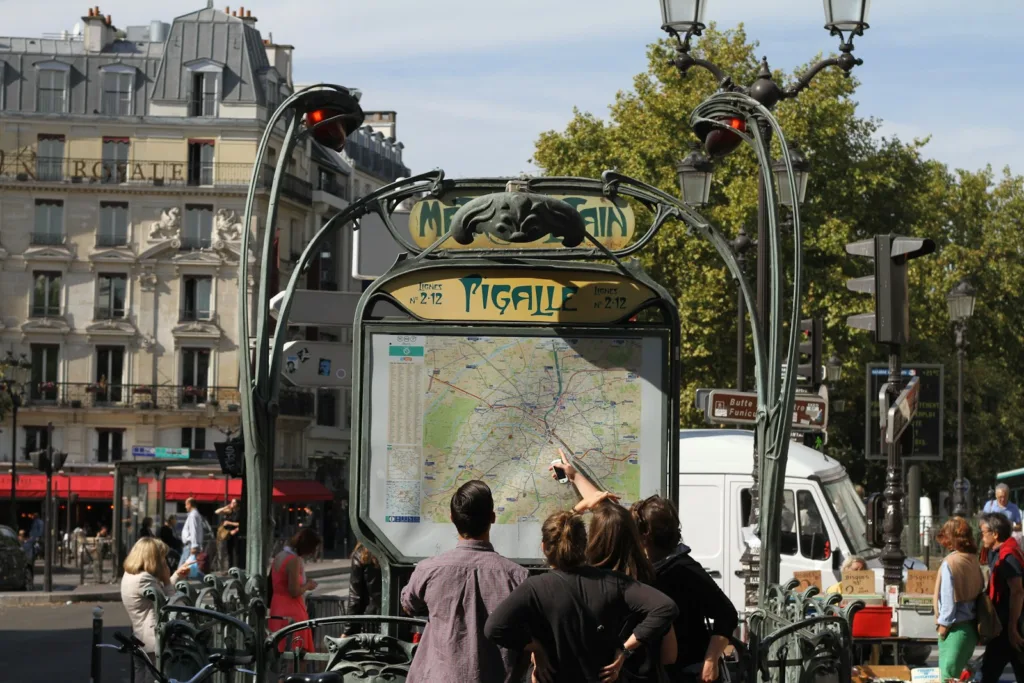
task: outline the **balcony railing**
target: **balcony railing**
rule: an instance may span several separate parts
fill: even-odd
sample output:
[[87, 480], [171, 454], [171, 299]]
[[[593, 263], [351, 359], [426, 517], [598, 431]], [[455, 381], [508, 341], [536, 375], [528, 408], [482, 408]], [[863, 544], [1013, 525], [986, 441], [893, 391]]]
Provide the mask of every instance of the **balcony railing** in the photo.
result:
[[179, 322], [206, 321], [212, 320], [212, 312], [208, 309], [182, 308], [179, 313]]
[[[32, 152], [19, 155], [5, 154], [0, 150], [0, 182], [39, 182], [73, 184], [118, 184], [128, 186], [208, 186], [244, 189], [248, 187], [252, 173], [252, 165], [244, 163], [203, 163], [197, 172], [190, 172], [188, 161], [153, 161], [137, 160], [121, 161], [106, 159], [78, 158], [39, 158]], [[312, 200], [312, 183], [290, 173], [285, 173], [282, 178], [282, 193], [293, 200], [308, 203]], [[258, 187], [265, 190], [272, 186], [274, 167], [264, 165], [258, 177]]]
[[106, 306], [97, 306], [94, 310], [94, 320], [98, 321], [107, 320], [113, 320], [124, 319], [126, 312], [124, 307], [119, 307], [108, 305]]
[[127, 233], [121, 234], [114, 233], [114, 234], [101, 232], [96, 235], [96, 247], [110, 247], [127, 246]]
[[30, 238], [31, 244], [35, 246], [54, 246], [64, 244], [64, 235], [58, 232], [43, 232], [33, 231]]
[[[26, 408], [47, 406], [76, 409], [109, 408], [148, 410], [215, 410], [219, 412], [238, 412], [240, 408], [240, 394], [237, 387], [216, 386], [127, 384], [42, 382], [32, 382], [28, 388], [28, 400]], [[280, 415], [315, 418], [315, 401], [313, 389], [282, 388], [279, 397]]]

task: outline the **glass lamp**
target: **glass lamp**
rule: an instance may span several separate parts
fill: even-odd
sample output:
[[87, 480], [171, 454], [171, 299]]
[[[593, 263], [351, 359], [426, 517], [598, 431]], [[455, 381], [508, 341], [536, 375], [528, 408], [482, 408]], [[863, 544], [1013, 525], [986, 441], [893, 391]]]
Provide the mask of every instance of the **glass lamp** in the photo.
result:
[[701, 152], [698, 148], [694, 148], [684, 160], [677, 165], [677, 175], [684, 203], [688, 205], [697, 207], [706, 205], [709, 200], [713, 169], [710, 159]]

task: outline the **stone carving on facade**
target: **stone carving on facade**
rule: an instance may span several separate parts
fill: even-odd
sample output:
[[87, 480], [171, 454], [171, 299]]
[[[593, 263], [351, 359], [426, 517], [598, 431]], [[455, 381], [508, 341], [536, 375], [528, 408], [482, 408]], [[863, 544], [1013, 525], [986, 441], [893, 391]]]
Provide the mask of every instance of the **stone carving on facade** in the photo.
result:
[[171, 207], [162, 211], [159, 219], [152, 224], [150, 235], [150, 240], [178, 239], [181, 229], [181, 216], [179, 207]]
[[158, 279], [155, 273], [151, 268], [146, 268], [139, 277], [140, 286], [143, 291], [152, 291], [157, 287]]
[[214, 230], [216, 239], [222, 242], [237, 242], [241, 240], [243, 225], [241, 219], [235, 211], [230, 209], [221, 209], [216, 212], [214, 220]]
[[146, 335], [141, 337], [138, 341], [139, 347], [144, 350], [149, 350], [154, 346], [155, 340], [150, 336]]

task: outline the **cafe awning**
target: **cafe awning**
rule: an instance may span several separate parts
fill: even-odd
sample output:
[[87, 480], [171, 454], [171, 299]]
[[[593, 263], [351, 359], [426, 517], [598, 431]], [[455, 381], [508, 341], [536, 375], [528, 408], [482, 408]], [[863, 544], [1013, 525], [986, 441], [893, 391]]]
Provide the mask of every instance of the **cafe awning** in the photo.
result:
[[[53, 496], [64, 501], [68, 497], [70, 482], [70, 492], [78, 495], [80, 501], [111, 501], [113, 497], [113, 477], [100, 475], [54, 475], [52, 483]], [[32, 474], [30, 475], [18, 475], [16, 493], [19, 498], [28, 499], [41, 499], [45, 497], [46, 487], [46, 475]], [[11, 490], [11, 474], [0, 475], [0, 496]]]

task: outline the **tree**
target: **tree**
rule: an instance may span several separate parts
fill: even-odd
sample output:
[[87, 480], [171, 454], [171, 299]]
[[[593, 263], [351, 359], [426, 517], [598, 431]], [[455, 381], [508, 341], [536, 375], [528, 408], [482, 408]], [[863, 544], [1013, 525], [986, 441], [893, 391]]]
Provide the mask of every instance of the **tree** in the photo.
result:
[[[1019, 227], [1024, 217], [1022, 180], [1006, 175], [993, 191], [991, 172], [951, 174], [944, 165], [922, 157], [927, 140], [906, 141], [879, 136], [879, 120], [859, 116], [854, 96], [858, 81], [834, 69], [823, 73], [798, 98], [779, 103], [776, 113], [790, 146], [799, 148], [812, 163], [810, 186], [801, 213], [804, 234], [803, 316], [820, 316], [824, 323], [827, 356], [833, 353], [843, 360], [843, 380], [831, 393], [851, 407], [831, 416], [829, 453], [846, 463], [853, 477], [880, 491], [883, 469], [864, 462], [864, 364], [886, 358], [868, 335], [847, 328], [846, 317], [869, 309], [869, 298], [846, 290], [846, 279], [867, 274], [845, 252], [845, 243], [887, 232], [934, 237], [942, 254], [914, 262], [912, 317], [917, 341], [908, 348], [907, 359], [946, 364], [948, 378], [956, 364], [944, 296], [962, 274], [984, 271], [978, 295], [1019, 297], [1024, 288], [1024, 244]], [[617, 93], [606, 121], [578, 109], [564, 130], [541, 133], [533, 160], [546, 174], [596, 176], [610, 167], [678, 195], [675, 165], [697, 141], [687, 122], [691, 111], [718, 87], [709, 74], [696, 68], [684, 79], [668, 61], [674, 46], [663, 40], [649, 47], [649, 70], [635, 77], [632, 90]], [[731, 386], [735, 373], [735, 289], [715, 251], [676, 222], [665, 227], [642, 257], [646, 270], [676, 296], [682, 314], [684, 427], [704, 424], [691, 399], [698, 387]], [[980, 304], [972, 327], [970, 404], [979, 424], [970, 430], [987, 434], [972, 442], [972, 468], [987, 478], [992, 468], [979, 460], [1000, 434], [1009, 434], [1007, 460], [1024, 444], [1024, 427], [1006, 409], [988, 410], [997, 395], [1020, 407], [1023, 389], [1013, 383], [1007, 362], [1024, 363], [1024, 306], [1002, 311], [993, 300]], [[710, 205], [701, 211], [728, 235], [743, 227], [753, 236], [756, 223], [758, 171], [752, 151], [746, 146], [716, 164]], [[742, 26], [722, 32], [712, 25], [693, 52], [724, 67], [736, 82], [750, 83], [757, 73], [756, 44], [749, 42]], [[944, 466], [929, 468], [927, 482], [949, 488], [955, 453], [955, 391], [946, 391], [947, 454]], [[1004, 255], [998, 267], [985, 271], [986, 254]], [[997, 349], [1013, 336], [1010, 358]], [[777, 71], [772, 76], [782, 85], [794, 76]], [[650, 214], [637, 206], [638, 221], [650, 221]]]

